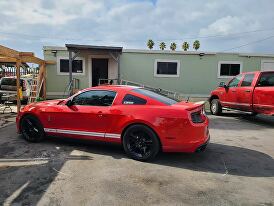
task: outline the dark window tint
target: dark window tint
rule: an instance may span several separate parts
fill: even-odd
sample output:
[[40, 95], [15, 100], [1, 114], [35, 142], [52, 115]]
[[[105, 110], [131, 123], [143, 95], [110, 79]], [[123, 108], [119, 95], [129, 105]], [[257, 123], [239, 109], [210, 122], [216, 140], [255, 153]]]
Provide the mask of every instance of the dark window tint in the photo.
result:
[[157, 62], [157, 74], [162, 75], [177, 75], [177, 62]]
[[244, 78], [241, 85], [242, 87], [247, 86], [251, 86], [252, 83], [254, 78], [254, 74], [246, 74], [244, 77]]
[[228, 87], [238, 87], [238, 85], [242, 77], [242, 75], [239, 75], [237, 76], [231, 80], [229, 84], [228, 83]]
[[[75, 73], [83, 73], [83, 61], [81, 60], [73, 60], [72, 65], [72, 72]], [[69, 71], [69, 60], [65, 59], [60, 59], [60, 72], [64, 73], [68, 73]]]
[[274, 86], [274, 73], [262, 73], [262, 74], [259, 81], [258, 86], [265, 87], [270, 86]]
[[147, 101], [145, 99], [141, 98], [138, 97], [133, 95], [128, 94], [126, 95], [125, 96], [123, 100], [123, 104], [138, 105], [145, 105]]
[[110, 91], [100, 91], [96, 90], [98, 91], [90, 91], [84, 92], [80, 94], [73, 98], [73, 104], [78, 105], [82, 105], [99, 106], [108, 106], [112, 105], [114, 99], [116, 94], [116, 92]]
[[239, 74], [240, 72], [240, 64], [228, 64], [222, 63], [220, 67], [220, 76], [235, 76]]
[[162, 95], [149, 90], [138, 88], [140, 89], [134, 89], [133, 91], [137, 93], [141, 94], [156, 100], [163, 103], [167, 105], [171, 105], [176, 103], [178, 102], [172, 99]]

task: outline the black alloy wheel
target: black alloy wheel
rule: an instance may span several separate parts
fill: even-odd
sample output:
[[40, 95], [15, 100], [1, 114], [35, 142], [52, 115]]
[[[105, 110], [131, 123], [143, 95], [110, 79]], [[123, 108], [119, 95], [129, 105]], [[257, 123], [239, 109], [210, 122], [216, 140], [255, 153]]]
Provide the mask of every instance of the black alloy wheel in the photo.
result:
[[160, 149], [160, 143], [157, 136], [153, 130], [148, 127], [144, 125], [138, 125], [140, 124], [136, 125], [133, 125], [128, 128], [125, 132], [123, 138], [123, 146], [126, 153], [132, 158], [136, 160], [145, 161], [153, 159], [158, 153]]
[[23, 117], [20, 123], [21, 132], [24, 138], [25, 139], [30, 142], [39, 142], [43, 140], [45, 136], [45, 133], [42, 125], [38, 119], [36, 117], [28, 115], [28, 116]]

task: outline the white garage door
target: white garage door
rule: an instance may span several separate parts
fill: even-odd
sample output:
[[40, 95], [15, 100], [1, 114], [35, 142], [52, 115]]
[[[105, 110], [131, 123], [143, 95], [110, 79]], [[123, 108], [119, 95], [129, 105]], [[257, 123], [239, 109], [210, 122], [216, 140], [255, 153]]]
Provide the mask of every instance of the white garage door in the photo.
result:
[[274, 60], [262, 60], [261, 65], [261, 70], [264, 71], [274, 71]]

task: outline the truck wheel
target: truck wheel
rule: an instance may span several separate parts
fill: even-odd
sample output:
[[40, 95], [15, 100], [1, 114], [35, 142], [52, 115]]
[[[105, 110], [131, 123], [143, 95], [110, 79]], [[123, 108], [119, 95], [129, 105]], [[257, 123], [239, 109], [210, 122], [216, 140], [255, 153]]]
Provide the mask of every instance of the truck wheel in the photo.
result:
[[222, 111], [222, 107], [220, 103], [219, 99], [213, 99], [210, 103], [210, 110], [212, 115], [221, 115]]

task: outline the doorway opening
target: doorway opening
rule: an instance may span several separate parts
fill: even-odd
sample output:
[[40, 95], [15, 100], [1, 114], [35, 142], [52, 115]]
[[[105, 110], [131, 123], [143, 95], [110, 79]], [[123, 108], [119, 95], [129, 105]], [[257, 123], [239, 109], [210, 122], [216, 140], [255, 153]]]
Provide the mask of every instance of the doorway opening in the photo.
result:
[[[108, 59], [104, 59], [92, 58], [92, 86], [99, 86], [99, 79], [108, 79]], [[100, 83], [104, 83], [102, 82], [100, 82]], [[107, 80], [106, 81], [107, 83]]]

